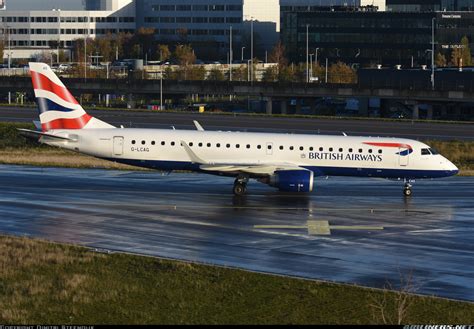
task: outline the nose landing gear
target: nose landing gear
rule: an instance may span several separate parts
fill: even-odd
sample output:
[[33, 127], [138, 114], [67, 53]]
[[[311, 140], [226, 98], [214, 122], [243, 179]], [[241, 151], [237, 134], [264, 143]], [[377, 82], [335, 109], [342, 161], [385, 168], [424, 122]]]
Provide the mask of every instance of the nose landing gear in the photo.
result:
[[410, 197], [412, 194], [412, 188], [411, 181], [405, 181], [404, 190], [403, 188], [403, 193], [405, 197]]

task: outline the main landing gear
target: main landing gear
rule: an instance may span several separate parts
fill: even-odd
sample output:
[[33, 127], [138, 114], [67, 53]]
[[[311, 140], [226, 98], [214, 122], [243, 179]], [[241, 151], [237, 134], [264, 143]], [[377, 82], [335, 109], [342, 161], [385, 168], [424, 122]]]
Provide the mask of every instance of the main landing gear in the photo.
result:
[[247, 184], [249, 180], [249, 177], [247, 176], [239, 176], [239, 178], [238, 176], [234, 182], [233, 191], [233, 193], [237, 196], [242, 196], [246, 194], [247, 190]]
[[405, 197], [410, 197], [412, 194], [412, 188], [411, 181], [405, 181], [404, 190], [403, 188], [403, 193]]

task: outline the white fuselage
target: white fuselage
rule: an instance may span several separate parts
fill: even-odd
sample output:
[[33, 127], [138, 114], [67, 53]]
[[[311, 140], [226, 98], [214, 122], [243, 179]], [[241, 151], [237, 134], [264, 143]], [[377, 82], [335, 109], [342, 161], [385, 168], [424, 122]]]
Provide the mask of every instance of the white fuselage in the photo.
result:
[[[161, 170], [186, 170], [201, 171], [200, 166], [181, 143], [187, 144], [194, 155], [208, 163], [224, 163], [259, 165], [272, 164], [289, 164], [312, 170], [316, 175], [375, 177], [408, 179], [444, 177], [456, 174], [458, 170], [455, 165], [441, 155], [421, 150], [431, 150], [427, 145], [417, 141], [408, 139], [288, 134], [233, 132], [144, 129], [85, 129], [81, 130], [56, 130], [49, 133], [70, 138], [75, 141], [59, 141], [44, 139], [43, 142], [108, 160]], [[249, 176], [255, 178], [262, 177], [261, 173]], [[229, 176], [236, 175], [230, 171]]]

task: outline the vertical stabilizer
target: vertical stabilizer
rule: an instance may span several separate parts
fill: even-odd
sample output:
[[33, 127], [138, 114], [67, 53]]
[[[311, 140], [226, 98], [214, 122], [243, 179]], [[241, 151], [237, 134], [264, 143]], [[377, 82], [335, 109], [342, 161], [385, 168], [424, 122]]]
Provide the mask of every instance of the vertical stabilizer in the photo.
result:
[[83, 129], [106, 128], [116, 128], [111, 125], [89, 115], [84, 110], [74, 97], [47, 64], [43, 63], [29, 63], [33, 86], [39, 109], [39, 114], [42, 131], [46, 131], [58, 129]]

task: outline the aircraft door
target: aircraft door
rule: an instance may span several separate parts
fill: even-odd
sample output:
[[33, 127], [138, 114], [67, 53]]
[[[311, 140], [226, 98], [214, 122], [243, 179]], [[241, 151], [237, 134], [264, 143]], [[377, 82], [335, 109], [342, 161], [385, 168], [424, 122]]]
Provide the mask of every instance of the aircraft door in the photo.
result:
[[272, 155], [273, 153], [273, 143], [269, 142], [267, 142], [266, 145], [266, 154], [268, 155]]
[[113, 153], [115, 156], [119, 156], [123, 155], [124, 137], [115, 136], [113, 140]]
[[400, 147], [399, 150], [399, 165], [403, 167], [408, 166], [409, 162], [410, 153], [408, 148]]

